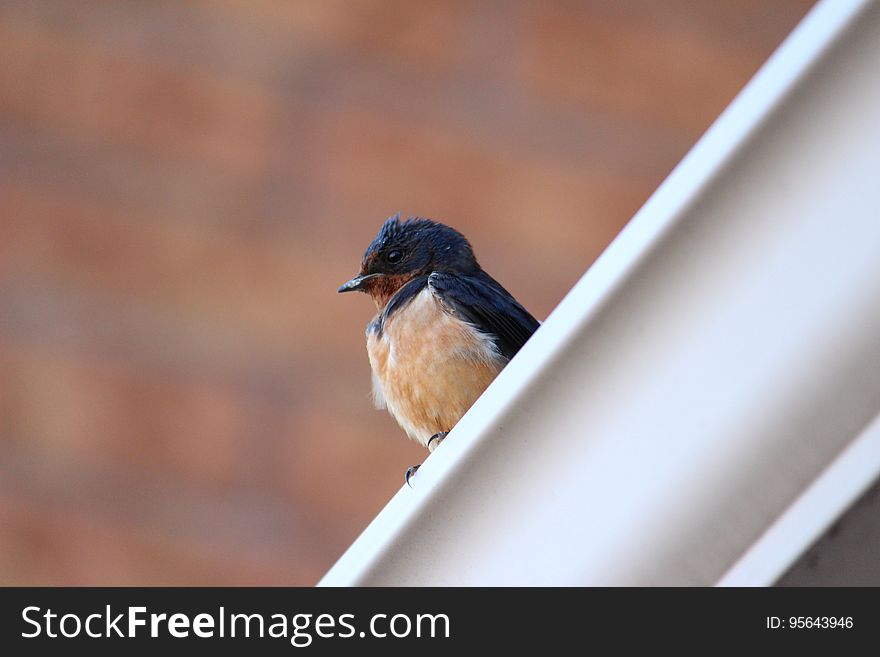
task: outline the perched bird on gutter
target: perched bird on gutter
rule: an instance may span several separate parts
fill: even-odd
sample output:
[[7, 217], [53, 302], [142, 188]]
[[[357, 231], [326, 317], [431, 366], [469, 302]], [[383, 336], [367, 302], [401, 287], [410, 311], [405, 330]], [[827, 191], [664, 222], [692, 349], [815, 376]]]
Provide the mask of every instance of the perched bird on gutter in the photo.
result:
[[[375, 407], [386, 408], [408, 435], [432, 452], [513, 356], [538, 328], [539, 322], [496, 281], [480, 267], [465, 236], [448, 226], [420, 217], [401, 221], [398, 215], [387, 219], [364, 253], [359, 274], [341, 286], [337, 292], [361, 291], [371, 295], [379, 311], [366, 328], [367, 349], [372, 371]], [[406, 471], [407, 484], [419, 466], [413, 466]]]

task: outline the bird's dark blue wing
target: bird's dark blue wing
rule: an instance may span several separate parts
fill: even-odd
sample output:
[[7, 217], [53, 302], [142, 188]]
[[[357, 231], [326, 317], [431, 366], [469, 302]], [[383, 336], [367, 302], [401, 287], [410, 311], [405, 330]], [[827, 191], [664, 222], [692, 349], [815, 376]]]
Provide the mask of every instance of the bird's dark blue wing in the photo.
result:
[[540, 325], [538, 321], [505, 290], [501, 285], [485, 272], [481, 271], [472, 275], [460, 275], [442, 272], [433, 272], [428, 278], [428, 284], [435, 294], [463, 319], [491, 337], [502, 355], [508, 360], [512, 358]]

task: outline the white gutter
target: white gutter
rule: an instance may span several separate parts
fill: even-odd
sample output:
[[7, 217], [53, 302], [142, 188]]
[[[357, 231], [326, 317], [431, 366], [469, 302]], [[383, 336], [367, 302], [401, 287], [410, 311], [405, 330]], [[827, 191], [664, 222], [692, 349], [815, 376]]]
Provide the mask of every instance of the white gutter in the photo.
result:
[[[880, 414], [870, 425], [850, 444], [764, 533], [717, 583], [723, 586], [768, 586], [776, 582], [801, 555], [804, 549], [814, 543], [856, 498], [860, 497], [876, 480], [880, 469]], [[874, 562], [878, 556], [874, 553]]]
[[[808, 528], [789, 521], [787, 539], [795, 548], [773, 550], [773, 567], [736, 567], [797, 505], [798, 498], [858, 439], [880, 410], [880, 4], [873, 0], [826, 0], [815, 7], [586, 274], [418, 473], [412, 489], [404, 486], [322, 580], [321, 585], [549, 585], [766, 584], [789, 564], [864, 486], [834, 487], [834, 503], [813, 505]], [[869, 442], [868, 453], [876, 457], [877, 442]]]

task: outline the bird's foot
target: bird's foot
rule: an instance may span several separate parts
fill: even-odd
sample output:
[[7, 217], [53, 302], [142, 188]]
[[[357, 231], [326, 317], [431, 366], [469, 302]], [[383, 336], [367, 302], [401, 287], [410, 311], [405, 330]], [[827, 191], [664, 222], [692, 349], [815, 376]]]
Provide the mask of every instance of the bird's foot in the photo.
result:
[[[433, 452], [440, 443], [444, 440], [448, 433], [449, 432], [438, 432], [430, 437], [426, 445], [430, 453]], [[419, 465], [413, 465], [406, 470], [405, 477], [406, 484], [412, 487], [410, 480], [415, 474], [421, 466]]]
[[405, 473], [405, 478], [406, 484], [412, 487], [410, 480], [415, 474], [420, 467], [420, 465], [413, 465], [408, 468]]
[[429, 452], [433, 452], [436, 448], [445, 438], [449, 432], [447, 431], [442, 431], [437, 433], [436, 433], [429, 438], [426, 445], [429, 451]]

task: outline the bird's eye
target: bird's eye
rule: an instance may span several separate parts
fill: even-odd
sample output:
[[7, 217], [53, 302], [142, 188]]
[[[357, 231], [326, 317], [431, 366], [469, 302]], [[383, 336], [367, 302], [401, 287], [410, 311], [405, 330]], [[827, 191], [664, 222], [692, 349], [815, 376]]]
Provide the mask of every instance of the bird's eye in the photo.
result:
[[398, 250], [392, 250], [387, 254], [386, 259], [388, 263], [394, 264], [400, 261], [403, 257], [403, 252]]

